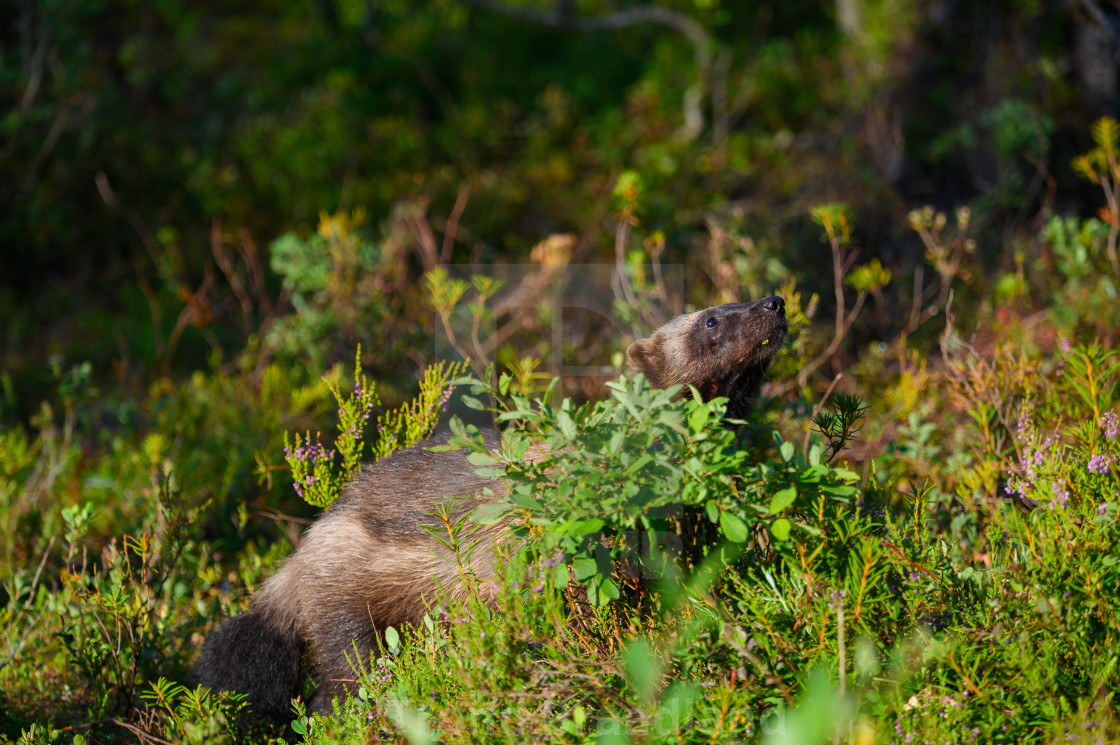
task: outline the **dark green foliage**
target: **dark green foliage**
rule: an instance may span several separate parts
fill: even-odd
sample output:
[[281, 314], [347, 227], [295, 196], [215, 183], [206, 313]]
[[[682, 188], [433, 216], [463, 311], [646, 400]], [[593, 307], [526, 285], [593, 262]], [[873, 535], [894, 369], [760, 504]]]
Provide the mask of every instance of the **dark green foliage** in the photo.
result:
[[[239, 701], [195, 688], [188, 671], [204, 638], [276, 570], [314, 513], [292, 488], [318, 476], [284, 461], [285, 432], [319, 444], [339, 404], [349, 438], [322, 468], [356, 468], [438, 425], [448, 368], [432, 364], [453, 355], [480, 376], [496, 360], [496, 380], [471, 384], [499, 410], [503, 447], [487, 453], [468, 424], [455, 424], [466, 457], [511, 488], [475, 520], [513, 520], [492, 586], [465, 571], [476, 523], [437, 511], [429, 526], [477, 592], [465, 606], [438, 601], [422, 626], [386, 632], [382, 649], [354, 671], [362, 688], [326, 718], [295, 701], [284, 737], [315, 743], [528, 741], [553, 742], [1089, 742], [1118, 740], [1120, 380], [1120, 126], [1099, 114], [1117, 110], [1113, 46], [1079, 47], [1114, 20], [1109, 2], [958, 3], [857, 0], [820, 4], [717, 0], [517, 0], [239, 1], [18, 0], [0, 14], [0, 743], [259, 742], [278, 736], [238, 721]], [[681, 311], [778, 293], [785, 299], [790, 332], [756, 412], [735, 432], [720, 426], [721, 405], [622, 379], [626, 344]], [[652, 6], [672, 21], [586, 32], [580, 24]], [[357, 346], [372, 382], [349, 397], [348, 369]], [[354, 426], [367, 415], [387, 426], [376, 438]], [[544, 447], [543, 460], [523, 462], [528, 446]]]

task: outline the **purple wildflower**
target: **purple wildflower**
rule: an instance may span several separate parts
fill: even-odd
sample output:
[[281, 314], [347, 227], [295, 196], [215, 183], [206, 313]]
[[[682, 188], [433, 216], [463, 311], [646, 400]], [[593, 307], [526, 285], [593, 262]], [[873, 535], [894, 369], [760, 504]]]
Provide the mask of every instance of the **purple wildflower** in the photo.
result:
[[1049, 507], [1052, 510], [1058, 508], [1065, 509], [1069, 506], [1069, 502], [1071, 498], [1071, 494], [1069, 490], [1065, 488], [1065, 481], [1060, 479], [1054, 486], [1054, 490], [1055, 494], [1054, 499], [1050, 502]]
[[1116, 438], [1120, 432], [1120, 419], [1115, 412], [1109, 411], [1101, 415], [1101, 426], [1106, 437], [1110, 439]]
[[1106, 473], [1109, 471], [1114, 462], [1114, 458], [1111, 454], [1103, 453], [1099, 453], [1093, 455], [1089, 460], [1087, 466], [1089, 472], [1101, 474]]

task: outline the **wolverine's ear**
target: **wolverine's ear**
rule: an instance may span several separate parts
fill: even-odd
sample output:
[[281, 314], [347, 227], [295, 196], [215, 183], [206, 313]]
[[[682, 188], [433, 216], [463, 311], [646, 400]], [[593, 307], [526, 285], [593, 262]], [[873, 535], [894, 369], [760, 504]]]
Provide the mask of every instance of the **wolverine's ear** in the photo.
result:
[[663, 387], [661, 383], [661, 373], [664, 367], [661, 345], [655, 337], [637, 340], [627, 348], [627, 357], [634, 373], [643, 373], [652, 387], [657, 388]]

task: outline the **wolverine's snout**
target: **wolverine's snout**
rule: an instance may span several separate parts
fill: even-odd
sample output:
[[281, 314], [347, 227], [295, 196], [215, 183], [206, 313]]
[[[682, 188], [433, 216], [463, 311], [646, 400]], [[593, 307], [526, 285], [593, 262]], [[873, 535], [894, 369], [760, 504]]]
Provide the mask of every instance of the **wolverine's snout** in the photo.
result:
[[779, 296], [770, 296], [759, 301], [762, 308], [773, 313], [784, 315], [785, 303], [783, 299]]

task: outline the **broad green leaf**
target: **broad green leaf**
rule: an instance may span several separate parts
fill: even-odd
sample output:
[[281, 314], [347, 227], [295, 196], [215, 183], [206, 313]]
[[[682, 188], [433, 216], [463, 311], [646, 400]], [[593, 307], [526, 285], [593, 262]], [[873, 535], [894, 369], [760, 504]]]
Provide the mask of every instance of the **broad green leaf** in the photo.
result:
[[773, 523], [770, 527], [771, 534], [779, 541], [784, 541], [787, 539], [790, 532], [791, 526], [790, 522], [784, 518], [780, 518]]
[[792, 487], [787, 487], [774, 495], [770, 502], [768, 510], [770, 514], [777, 514], [793, 503], [796, 499], [797, 493], [796, 489]]
[[622, 655], [626, 676], [631, 686], [638, 695], [639, 701], [648, 702], [657, 689], [660, 681], [660, 661], [645, 640], [635, 639], [628, 644]]
[[498, 417], [498, 421], [511, 421], [534, 420], [540, 420], [539, 416], [530, 410], [526, 409], [518, 409], [502, 413]]
[[626, 472], [628, 475], [636, 473], [638, 471], [653, 460], [653, 457], [648, 453], [643, 453], [637, 460], [628, 467]]
[[572, 563], [572, 570], [577, 580], [583, 581], [599, 572], [596, 560], [592, 557], [578, 557]]
[[688, 430], [684, 427], [682, 414], [677, 410], [662, 410], [658, 417], [658, 421], [662, 424], [685, 436], [689, 434]]
[[515, 494], [511, 494], [509, 498], [517, 505], [526, 509], [535, 510], [539, 510], [541, 507], [539, 500], [529, 495], [517, 493]]
[[566, 439], [570, 441], [575, 439], [577, 435], [577, 427], [567, 411], [561, 410], [557, 414], [557, 424], [559, 429]]
[[620, 590], [616, 582], [609, 577], [604, 577], [601, 583], [599, 594], [599, 599], [601, 604], [605, 605], [607, 601], [620, 598]]
[[820, 486], [821, 491], [830, 495], [846, 497], [856, 494], [858, 491], [856, 487], [852, 485], [833, 485], [825, 484]]
[[748, 530], [744, 521], [740, 518], [732, 513], [724, 510], [720, 515], [719, 520], [721, 529], [724, 535], [733, 542], [741, 543], [747, 540], [748, 534]]
[[505, 504], [493, 502], [484, 502], [477, 507], [471, 514], [472, 521], [484, 525], [492, 525], [508, 517], [509, 509]]
[[399, 649], [400, 643], [400, 639], [398, 631], [393, 626], [387, 626], [384, 632], [384, 636], [386, 644], [391, 650]]
[[705, 406], [699, 405], [689, 418], [689, 427], [694, 432], [699, 432], [703, 430], [709, 417], [709, 409]]
[[808, 458], [809, 465], [816, 466], [821, 464], [823, 447], [818, 443], [814, 443], [809, 449]]
[[469, 463], [476, 466], [492, 466], [497, 465], [501, 462], [489, 452], [479, 452], [470, 452], [466, 457]]

